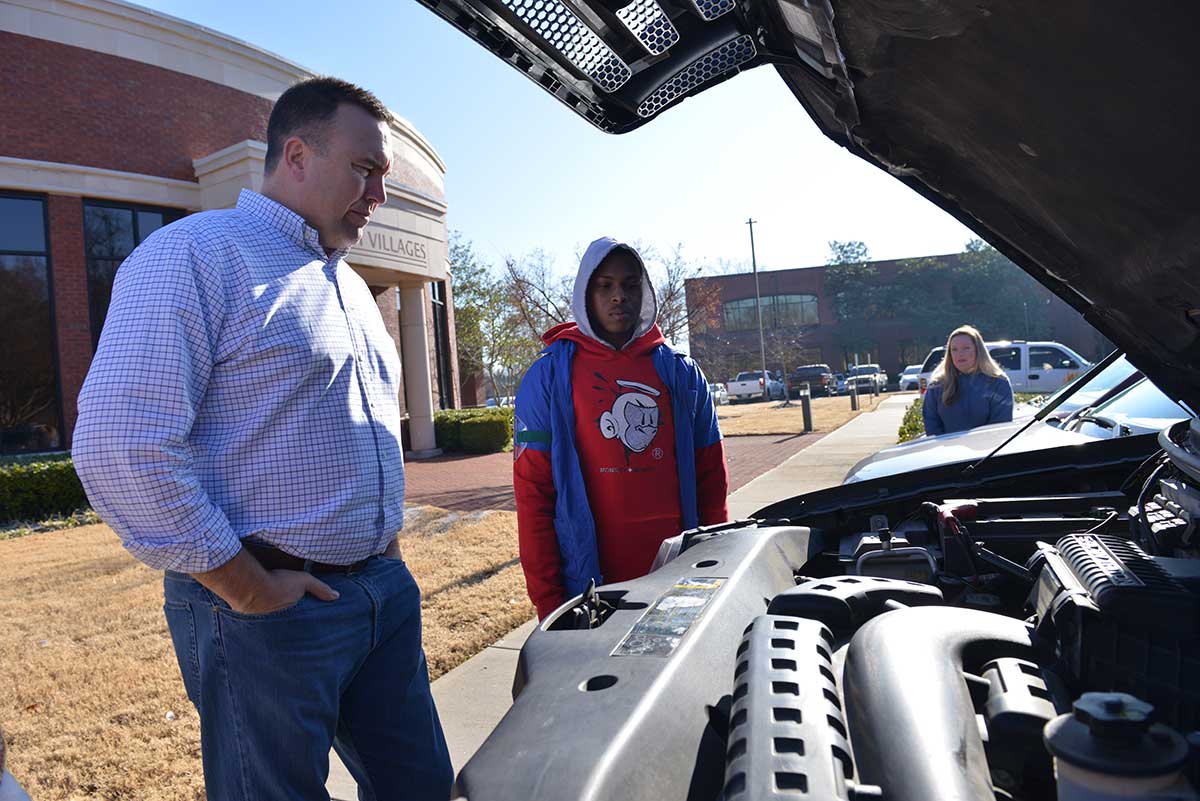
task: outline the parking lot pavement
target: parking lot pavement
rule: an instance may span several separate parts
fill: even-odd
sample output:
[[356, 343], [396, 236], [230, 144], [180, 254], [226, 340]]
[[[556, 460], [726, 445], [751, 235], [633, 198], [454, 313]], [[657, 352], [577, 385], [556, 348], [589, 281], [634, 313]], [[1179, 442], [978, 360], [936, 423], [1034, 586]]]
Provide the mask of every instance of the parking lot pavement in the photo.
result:
[[[512, 483], [512, 453], [498, 453], [481, 455], [449, 455], [426, 460], [414, 460], [406, 463], [406, 503], [435, 506], [455, 511], [502, 510], [515, 511]], [[726, 455], [730, 478], [730, 493], [736, 490], [822, 438], [821, 434], [726, 437], [725, 442]]]

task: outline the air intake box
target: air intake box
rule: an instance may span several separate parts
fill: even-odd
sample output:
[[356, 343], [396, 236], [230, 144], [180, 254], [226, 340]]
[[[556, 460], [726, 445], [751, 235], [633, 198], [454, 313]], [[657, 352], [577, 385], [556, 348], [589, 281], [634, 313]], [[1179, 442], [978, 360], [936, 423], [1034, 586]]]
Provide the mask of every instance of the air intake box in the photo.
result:
[[1038, 579], [1029, 601], [1037, 615], [1039, 636], [1057, 643], [1056, 662], [1077, 691], [1123, 691], [1145, 699], [1156, 707], [1164, 722], [1187, 731], [1200, 726], [1200, 637], [1196, 636], [1200, 599], [1176, 580], [1159, 561], [1145, 553], [1136, 543], [1116, 537], [1092, 534], [1073, 534], [1060, 539], [1054, 547], [1043, 544], [1026, 565]]

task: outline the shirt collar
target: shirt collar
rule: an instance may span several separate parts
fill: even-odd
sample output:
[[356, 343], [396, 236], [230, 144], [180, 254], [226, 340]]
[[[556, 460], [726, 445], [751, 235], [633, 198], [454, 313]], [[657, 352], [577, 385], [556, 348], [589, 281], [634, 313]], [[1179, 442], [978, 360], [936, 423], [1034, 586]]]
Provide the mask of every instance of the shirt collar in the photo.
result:
[[302, 216], [289, 208], [257, 192], [244, 188], [240, 190], [237, 205], [237, 209], [252, 216], [268, 225], [296, 243], [314, 250], [331, 263], [345, 255], [347, 250], [334, 251], [326, 257], [325, 250], [321, 244], [317, 230], [307, 223]]

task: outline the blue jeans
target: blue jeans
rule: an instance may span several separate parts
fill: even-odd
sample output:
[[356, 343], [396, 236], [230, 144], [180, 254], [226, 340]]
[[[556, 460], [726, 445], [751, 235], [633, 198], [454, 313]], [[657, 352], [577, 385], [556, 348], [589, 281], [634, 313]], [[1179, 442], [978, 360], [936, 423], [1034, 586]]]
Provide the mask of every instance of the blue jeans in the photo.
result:
[[358, 573], [320, 577], [341, 594], [336, 601], [321, 601], [308, 594], [291, 607], [264, 615], [243, 615], [187, 575], [168, 571], [164, 579], [164, 610], [188, 695], [200, 715], [203, 764], [207, 797], [215, 801], [327, 800], [328, 757], [331, 744], [358, 783], [360, 801], [449, 799], [453, 775], [446, 744], [430, 690], [426, 661], [421, 644], [420, 592], [403, 560], [375, 556]]

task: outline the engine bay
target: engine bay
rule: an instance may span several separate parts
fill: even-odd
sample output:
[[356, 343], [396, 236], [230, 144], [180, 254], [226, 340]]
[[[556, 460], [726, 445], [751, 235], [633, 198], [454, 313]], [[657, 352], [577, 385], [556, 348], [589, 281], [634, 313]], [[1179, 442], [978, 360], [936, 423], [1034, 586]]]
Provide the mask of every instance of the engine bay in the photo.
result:
[[[1055, 481], [1054, 493], [932, 497], [847, 507], [806, 517], [744, 521], [685, 533], [663, 545], [656, 570], [642, 579], [592, 590], [545, 619], [521, 652], [513, 709], [459, 776], [463, 797], [763, 799], [790, 798], [974, 799], [1197, 798], [1194, 744], [1200, 744], [1200, 535], [1200, 427], [1180, 423], [1159, 437], [1163, 449], [1114, 486], [1067, 492]], [[515, 759], [535, 772], [499, 768]]]

